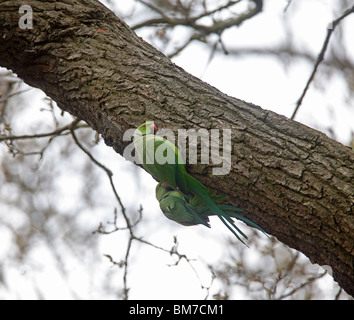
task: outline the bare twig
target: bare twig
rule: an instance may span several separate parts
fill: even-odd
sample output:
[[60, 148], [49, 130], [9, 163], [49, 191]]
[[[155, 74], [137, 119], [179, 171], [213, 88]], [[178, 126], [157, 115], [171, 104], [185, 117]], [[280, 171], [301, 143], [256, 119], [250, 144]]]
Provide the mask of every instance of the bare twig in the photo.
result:
[[[79, 125], [78, 124], [80, 120], [74, 120], [73, 122], [67, 125], [53, 131], [47, 133], [27, 135], [12, 135], [0, 134], [0, 142], [3, 141], [7, 146], [11, 154], [15, 156], [18, 154], [25, 156], [39, 155], [39, 161], [36, 169], [38, 169], [43, 159], [44, 153], [55, 138], [60, 136], [64, 136], [70, 133], [70, 130], [75, 130], [81, 128], [85, 128], [89, 126], [85, 124]], [[29, 152], [21, 150], [14, 143], [14, 141], [19, 140], [25, 140], [42, 138], [46, 138], [49, 137], [48, 143], [38, 151], [31, 151]], [[11, 131], [8, 127], [6, 131]]]
[[156, 245], [148, 241], [147, 241], [140, 237], [140, 238], [133, 235], [129, 238], [125, 256], [124, 260], [118, 262], [114, 261], [110, 255], [104, 254], [112, 263], [120, 268], [124, 268], [123, 281], [123, 298], [128, 300], [129, 289], [127, 284], [128, 264], [129, 256], [133, 241], [135, 240], [146, 245], [150, 246], [154, 248], [170, 254], [172, 256], [177, 256], [177, 261], [173, 264], [168, 266], [177, 266], [181, 260], [185, 260], [195, 274], [200, 284], [201, 288], [207, 290], [207, 296], [209, 295], [209, 291], [215, 277], [215, 275], [212, 276], [211, 282], [209, 286], [204, 286], [199, 276], [198, 272], [195, 268], [192, 263], [193, 259], [188, 258], [187, 255], [179, 253], [177, 249], [178, 245], [177, 239], [178, 238], [174, 237], [174, 244], [170, 250]]
[[285, 13], [288, 9], [291, 4], [292, 0], [287, 0], [288, 2], [283, 11]]
[[342, 20], [350, 14], [354, 12], [354, 6], [344, 11], [344, 12], [340, 17], [334, 20], [329, 24], [326, 37], [322, 46], [322, 48], [318, 56], [316, 61], [312, 72], [300, 97], [297, 102], [296, 105], [295, 109], [291, 117], [292, 121], [294, 119], [298, 110], [301, 105], [304, 98], [308, 90], [310, 85], [314, 78], [318, 68], [320, 64], [323, 60], [332, 34], [335, 29], [339, 24]]
[[[131, 221], [127, 215], [126, 210], [117, 191], [113, 181], [113, 174], [111, 170], [94, 158], [92, 154], [81, 144], [75, 134], [74, 130], [71, 130], [72, 137], [79, 148], [89, 157], [92, 162], [105, 171], [109, 179], [111, 187], [117, 201], [120, 206], [122, 214], [126, 223], [129, 234], [129, 238], [127, 247], [126, 251], [125, 260], [119, 263], [119, 267], [124, 266], [123, 285], [123, 295], [124, 299], [128, 299], [129, 288], [128, 287], [127, 282], [128, 264], [130, 251], [132, 242], [135, 238]], [[101, 232], [100, 227], [99, 227], [97, 232]], [[117, 226], [116, 231], [120, 229]], [[115, 224], [116, 222], [116, 215], [115, 217]], [[113, 262], [113, 259], [110, 260]]]
[[234, 1], [230, 1], [224, 5], [216, 8], [216, 9], [208, 11], [206, 10], [201, 14], [194, 17], [188, 17], [186, 16], [181, 18], [171, 17], [167, 16], [164, 11], [148, 2], [142, 0], [138, 1], [143, 4], [160, 15], [161, 17], [157, 18], [153, 18], [145, 21], [134, 26], [131, 28], [134, 30], [144, 27], [148, 27], [153, 26], [160, 24], [166, 24], [172, 26], [183, 25], [193, 27], [196, 21], [204, 17], [209, 16], [215, 13], [230, 7], [240, 2], [240, 0]]
[[21, 91], [17, 91], [9, 94], [4, 97], [3, 96], [0, 100], [0, 103], [5, 102], [9, 99], [13, 97], [29, 91], [33, 89], [31, 88], [27, 89]]
[[[224, 30], [233, 26], [239, 26], [245, 21], [251, 18], [257, 14], [262, 11], [263, 4], [263, 0], [254, 0], [255, 7], [251, 9], [247, 12], [236, 17], [214, 22], [214, 24], [210, 25], [198, 24], [197, 21], [203, 17], [210, 16], [217, 12], [230, 7], [240, 2], [241, 1], [230, 1], [226, 4], [210, 11], [201, 14], [197, 16], [191, 18], [187, 17], [178, 18], [174, 17], [169, 17], [164, 14], [157, 18], [153, 18], [138, 24], [132, 27], [133, 31], [134, 30], [144, 27], [149, 27], [159, 25], [166, 25], [170, 27], [183, 26], [190, 27], [199, 32], [205, 35], [208, 34], [219, 34], [224, 31]], [[143, 3], [147, 5], [145, 1]]]
[[283, 294], [277, 298], [277, 299], [281, 300], [293, 295], [295, 293], [306, 286], [307, 286], [316, 280], [321, 278], [327, 274], [327, 271], [324, 272], [316, 276], [308, 278], [307, 280], [291, 290], [284, 294]]
[[112, 189], [117, 201], [119, 204], [121, 208], [121, 210], [131, 235], [133, 234], [133, 233], [130, 221], [126, 213], [126, 210], [118, 194], [116, 189], [112, 178], [113, 174], [111, 170], [105, 166], [95, 159], [91, 153], [81, 144], [77, 138], [73, 128], [71, 128], [71, 134], [74, 140], [77, 145], [90, 159], [92, 161], [99, 167], [105, 171], [109, 179]]
[[[234, 26], [240, 26], [245, 21], [251, 18], [261, 12], [263, 7], [263, 0], [253, 0], [255, 6], [242, 14], [233, 16], [227, 19], [219, 20], [214, 19], [214, 14], [230, 8], [243, 1], [240, 0], [230, 0], [224, 4], [212, 10], [208, 10], [205, 1], [201, 4], [203, 8], [203, 12], [194, 16], [190, 17], [191, 8], [184, 8], [182, 17], [168, 16], [164, 11], [148, 2], [144, 0], [140, 0], [138, 1], [148, 7], [159, 15], [159, 16], [147, 20], [132, 27], [133, 30], [139, 29], [145, 27], [164, 26], [168, 28], [173, 28], [179, 26], [183, 26], [191, 29], [194, 31], [185, 42], [167, 56], [171, 59], [177, 55], [195, 40], [206, 42], [207, 36], [214, 34], [218, 35], [219, 39], [216, 45], [220, 43], [221, 47], [225, 54], [227, 54], [227, 50], [221, 40], [221, 35], [225, 30]], [[211, 17], [213, 21], [211, 25], [197, 22], [206, 17]], [[215, 52], [215, 46], [212, 50], [212, 56]]]
[[7, 78], [8, 75], [11, 75], [10, 71], [9, 73], [0, 73], [0, 123], [2, 123], [4, 118], [5, 111], [7, 104], [8, 101], [12, 96], [20, 94], [21, 92], [12, 93], [13, 88], [14, 84], [17, 80], [15, 81], [11, 78]]
[[141, 0], [137, 0], [141, 3], [152, 10], [159, 14], [164, 18], [168, 18], [165, 14], [165, 12], [161, 9], [156, 6], [155, 6], [151, 3], [147, 1]]
[[65, 135], [69, 133], [73, 130], [79, 128], [86, 128], [90, 127], [86, 124], [82, 124], [79, 126], [76, 125], [81, 121], [79, 120], [74, 120], [73, 122], [67, 125], [53, 131], [45, 133], [28, 135], [20, 135], [16, 136], [12, 135], [9, 136], [5, 135], [0, 135], [0, 141], [4, 141], [7, 140], [11, 141], [18, 140], [33, 139], [40, 138], [53, 137], [61, 135]]
[[202, 41], [203, 38], [205, 38], [205, 35], [198, 33], [193, 33], [188, 39], [185, 43], [180, 46], [171, 53], [166, 56], [170, 59], [171, 59], [176, 56], [186, 48], [192, 41], [197, 40]]
[[[94, 232], [93, 230], [93, 234], [95, 233], [106, 234], [106, 235], [114, 233], [114, 232], [126, 230], [129, 228], [127, 227], [118, 227], [117, 222], [117, 210], [118, 209], [114, 208], [114, 215], [113, 222], [107, 222], [107, 225], [113, 225], [113, 228], [110, 230], [106, 230], [102, 223], [101, 222], [98, 227]], [[139, 215], [139, 216], [137, 220], [133, 223], [131, 223], [131, 227], [133, 228], [137, 225], [139, 224], [142, 219], [142, 216], [143, 208], [141, 205], [138, 211]]]

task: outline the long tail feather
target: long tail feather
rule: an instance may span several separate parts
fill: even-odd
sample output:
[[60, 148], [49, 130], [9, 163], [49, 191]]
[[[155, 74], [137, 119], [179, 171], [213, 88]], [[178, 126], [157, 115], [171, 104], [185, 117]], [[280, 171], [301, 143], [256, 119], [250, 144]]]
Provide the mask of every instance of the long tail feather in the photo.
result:
[[234, 222], [229, 215], [222, 210], [210, 197], [206, 191], [206, 187], [197, 180], [188, 174], [187, 173], [186, 179], [188, 190], [189, 191], [198, 196], [203, 203], [210, 208], [210, 210], [216, 214], [223, 223], [241, 242], [245, 244], [242, 240], [237, 233], [238, 232], [247, 240], [247, 236], [236, 226]]
[[219, 205], [220, 208], [228, 211], [224, 211], [232, 217], [236, 218], [257, 229], [264, 233], [268, 238], [268, 234], [260, 227], [255, 223], [247, 218], [240, 215], [232, 211], [237, 211], [245, 213], [247, 213], [247, 212], [243, 210], [236, 207], [224, 205]]
[[234, 227], [244, 238], [248, 239], [246, 235], [232, 222], [232, 227], [224, 220], [225, 219], [224, 216], [219, 216], [218, 214], [218, 216], [224, 225], [235, 235], [238, 240], [248, 247], [248, 246], [238, 235], [235, 231], [234, 229], [231, 228]]
[[233, 206], [220, 204], [221, 205], [217, 205], [223, 210], [237, 211], [239, 212], [246, 213], [248, 212], [244, 210]]

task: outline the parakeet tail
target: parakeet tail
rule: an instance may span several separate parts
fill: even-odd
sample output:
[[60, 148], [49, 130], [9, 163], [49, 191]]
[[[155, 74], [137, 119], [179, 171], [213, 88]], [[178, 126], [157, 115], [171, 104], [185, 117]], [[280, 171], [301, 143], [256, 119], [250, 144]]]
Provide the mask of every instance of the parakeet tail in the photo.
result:
[[234, 234], [239, 241], [246, 245], [246, 244], [240, 237], [237, 232], [241, 235], [247, 240], [247, 237], [235, 224], [228, 213], [226, 213], [221, 209], [218, 206], [210, 197], [207, 193], [206, 188], [204, 185], [190, 175], [188, 173], [185, 177], [188, 191], [199, 197], [201, 201], [215, 213], [226, 227]]
[[230, 216], [238, 219], [255, 228], [259, 230], [265, 234], [268, 237], [267, 233], [260, 227], [258, 225], [247, 218], [240, 215], [233, 211], [244, 212], [242, 213], [247, 213], [247, 211], [245, 211], [239, 208], [233, 206], [223, 205], [218, 205], [220, 209], [221, 209]]

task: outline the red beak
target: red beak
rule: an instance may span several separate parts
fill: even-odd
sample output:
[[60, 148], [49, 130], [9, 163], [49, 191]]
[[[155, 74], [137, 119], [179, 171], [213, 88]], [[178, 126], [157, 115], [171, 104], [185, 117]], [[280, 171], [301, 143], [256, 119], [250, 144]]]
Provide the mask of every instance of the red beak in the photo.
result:
[[150, 129], [154, 132], [152, 133], [156, 133], [157, 132], [157, 128], [155, 124], [151, 124]]

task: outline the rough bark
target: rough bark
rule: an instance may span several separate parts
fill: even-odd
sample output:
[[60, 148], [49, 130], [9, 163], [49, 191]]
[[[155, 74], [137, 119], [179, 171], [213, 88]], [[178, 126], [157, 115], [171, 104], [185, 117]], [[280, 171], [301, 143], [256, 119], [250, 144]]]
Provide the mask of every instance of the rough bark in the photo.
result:
[[104, 6], [95, 0], [36, 1], [30, 0], [25, 2], [33, 8], [33, 29], [21, 30], [18, 25], [21, 0], [0, 1], [0, 65], [12, 70], [28, 84], [41, 89], [56, 101], [59, 107], [85, 121], [102, 135], [106, 143], [121, 154], [128, 143], [121, 140], [126, 129], [135, 127], [147, 120], [155, 120], [158, 125], [176, 130], [178, 128], [232, 128], [232, 171], [226, 176], [211, 176], [211, 166], [205, 165], [188, 166], [189, 172], [207, 185], [230, 197], [230, 202], [250, 212], [249, 217], [268, 232], [284, 243], [304, 253], [315, 263], [332, 266], [334, 279], [350, 294], [354, 296], [354, 229], [353, 206], [354, 156], [352, 150], [321, 133], [297, 122], [259, 107], [226, 95], [176, 66], [161, 53], [140, 38], [122, 21]]

